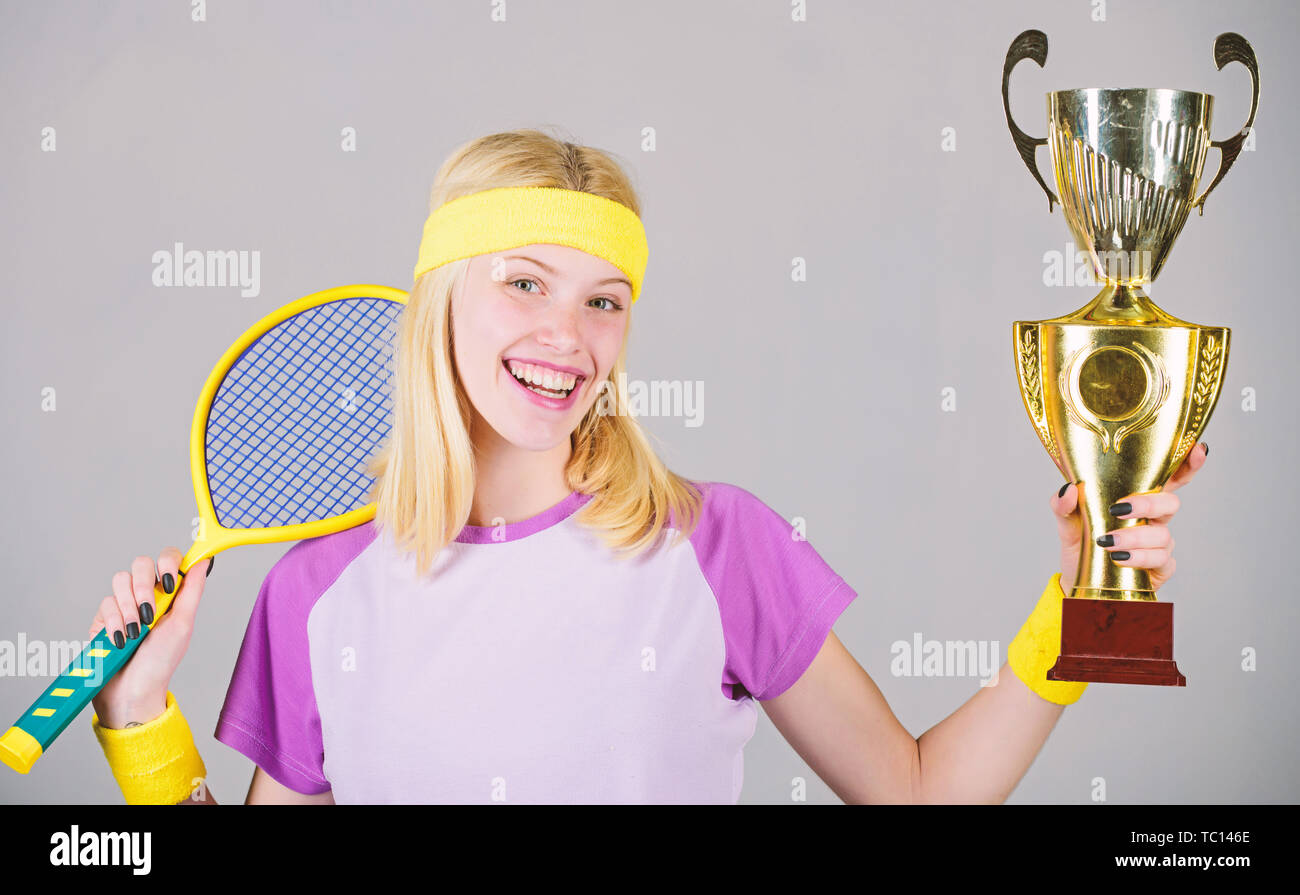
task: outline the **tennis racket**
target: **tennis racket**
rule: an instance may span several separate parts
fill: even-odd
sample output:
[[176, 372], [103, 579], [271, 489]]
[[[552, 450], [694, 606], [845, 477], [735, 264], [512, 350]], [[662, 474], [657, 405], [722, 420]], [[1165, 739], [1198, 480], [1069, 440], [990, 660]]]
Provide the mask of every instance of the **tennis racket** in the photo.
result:
[[[408, 294], [386, 286], [356, 285], [325, 290], [284, 305], [252, 326], [225, 352], [208, 377], [195, 408], [190, 437], [191, 472], [200, 522], [198, 537], [180, 562], [180, 574], [231, 546], [312, 538], [359, 525], [373, 518], [376, 506], [368, 500], [373, 481], [366, 471], [367, 462], [388, 435], [391, 422], [391, 387], [396, 326]], [[0, 761], [25, 774], [57, 737], [131, 657], [152, 628], [143, 624], [139, 636], [118, 650], [104, 628], [0, 739]], [[174, 599], [155, 584], [155, 625]]]

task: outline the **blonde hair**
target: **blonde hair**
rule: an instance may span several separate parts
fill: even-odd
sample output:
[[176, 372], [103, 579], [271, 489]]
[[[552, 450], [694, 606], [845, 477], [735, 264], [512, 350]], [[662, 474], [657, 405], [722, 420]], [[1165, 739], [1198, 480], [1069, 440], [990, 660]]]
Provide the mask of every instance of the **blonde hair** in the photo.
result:
[[[377, 480], [371, 497], [376, 503], [375, 525], [387, 530], [400, 550], [417, 553], [418, 574], [427, 575], [437, 555], [468, 523], [475, 487], [475, 460], [469, 432], [471, 406], [453, 363], [451, 313], [453, 290], [466, 274], [467, 258], [435, 268], [416, 280], [398, 326], [391, 434], [367, 469]], [[597, 533], [620, 559], [629, 559], [656, 545], [669, 524], [678, 529], [677, 543], [687, 538], [699, 520], [703, 498], [695, 484], [668, 469], [654, 452], [644, 430], [628, 412], [624, 397], [614, 385], [625, 371], [627, 337], [600, 396], [570, 436], [572, 452], [563, 474], [570, 489], [593, 496], [574, 518], [577, 523]], [[640, 216], [640, 205], [629, 178], [614, 158], [601, 150], [564, 141], [534, 129], [521, 129], [480, 137], [456, 149], [438, 170], [430, 198], [429, 213], [451, 199], [492, 188], [511, 186], [544, 186], [584, 191], [619, 202]]]

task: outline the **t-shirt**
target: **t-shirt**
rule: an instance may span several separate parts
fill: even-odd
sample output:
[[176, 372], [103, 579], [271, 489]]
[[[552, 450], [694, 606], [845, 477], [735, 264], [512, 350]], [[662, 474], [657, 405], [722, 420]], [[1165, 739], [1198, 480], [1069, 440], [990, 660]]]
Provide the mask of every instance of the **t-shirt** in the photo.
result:
[[244, 754], [278, 782], [305, 795], [332, 790], [335, 803], [736, 803], [743, 784], [743, 749], [756, 730], [757, 700], [774, 698], [795, 683], [819, 651], [835, 621], [857, 594], [781, 516], [743, 488], [713, 481], [696, 485], [704, 491], [702, 518], [686, 542], [661, 546], [620, 562], [598, 534], [578, 524], [573, 516], [592, 496], [577, 492], [529, 519], [496, 526], [466, 526], [424, 577], [373, 521], [294, 544], [270, 570], [257, 596], [214, 737]]

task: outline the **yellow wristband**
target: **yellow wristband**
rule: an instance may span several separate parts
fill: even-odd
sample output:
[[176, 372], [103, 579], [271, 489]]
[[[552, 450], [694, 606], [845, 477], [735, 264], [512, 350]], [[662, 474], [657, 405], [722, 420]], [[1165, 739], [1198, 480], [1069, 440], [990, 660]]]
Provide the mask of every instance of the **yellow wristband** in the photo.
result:
[[128, 804], [174, 804], [188, 797], [206, 776], [206, 769], [194, 743], [191, 732], [176, 703], [174, 696], [169, 690], [166, 695], [166, 709], [162, 715], [142, 725], [125, 729], [107, 729], [100, 726], [97, 715], [92, 712], [92, 728], [99, 741]]
[[1055, 664], [1060, 652], [1062, 608], [1065, 595], [1061, 589], [1059, 572], [1053, 575], [1036, 606], [1008, 648], [1008, 663], [1018, 678], [1035, 693], [1044, 699], [1060, 705], [1068, 705], [1078, 700], [1087, 686], [1086, 682], [1051, 681], [1046, 679], [1046, 672]]

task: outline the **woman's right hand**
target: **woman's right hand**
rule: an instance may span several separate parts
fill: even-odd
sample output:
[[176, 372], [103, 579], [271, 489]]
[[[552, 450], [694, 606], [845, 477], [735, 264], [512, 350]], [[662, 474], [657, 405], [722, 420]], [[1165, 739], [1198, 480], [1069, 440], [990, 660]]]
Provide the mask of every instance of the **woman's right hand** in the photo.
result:
[[[130, 572], [120, 571], [112, 579], [113, 596], [104, 599], [90, 628], [90, 638], [104, 630], [116, 645], [119, 633], [125, 645], [129, 630], [143, 630], [142, 615], [153, 623], [146, 640], [119, 671], [101, 688], [92, 701], [102, 727], [116, 729], [153, 720], [165, 710], [169, 683], [188, 646], [200, 598], [213, 560], [197, 563], [182, 579], [178, 571], [182, 556], [178, 549], [168, 546], [160, 555], [156, 566], [149, 556], [140, 556], [133, 561]], [[174, 587], [180, 586], [163, 618], [155, 619], [155, 583], [161, 580], [166, 585], [168, 575]]]

